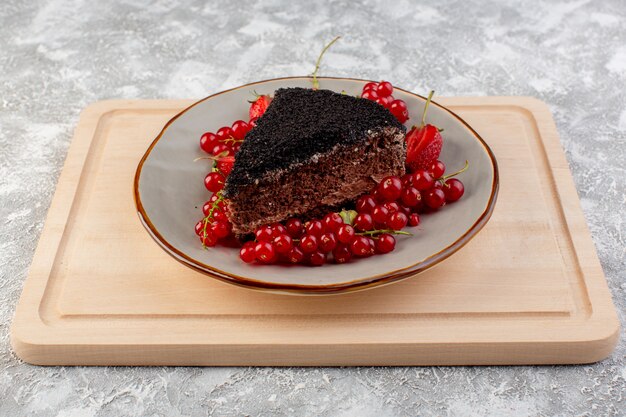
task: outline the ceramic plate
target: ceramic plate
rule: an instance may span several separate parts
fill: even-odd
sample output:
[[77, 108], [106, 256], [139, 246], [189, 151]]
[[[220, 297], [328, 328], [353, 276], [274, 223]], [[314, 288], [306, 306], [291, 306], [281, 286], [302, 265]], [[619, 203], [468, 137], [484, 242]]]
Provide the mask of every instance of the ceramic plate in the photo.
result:
[[[215, 130], [238, 119], [246, 120], [252, 91], [262, 94], [271, 94], [280, 87], [311, 87], [310, 77], [292, 77], [257, 82], [215, 94], [192, 105], [170, 120], [150, 146], [138, 165], [134, 185], [134, 195], [139, 216], [147, 231], [164, 250], [183, 264], [211, 277], [250, 288], [302, 294], [327, 294], [368, 288], [393, 282], [413, 276], [441, 262], [464, 245], [486, 224], [493, 210], [498, 190], [498, 172], [495, 158], [489, 147], [471, 127], [451, 111], [433, 102], [429, 109], [427, 121], [443, 129], [444, 146], [440, 157], [450, 172], [461, 168], [468, 159], [471, 168], [459, 176], [465, 185], [466, 191], [462, 199], [435, 213], [424, 215], [420, 226], [412, 229], [414, 236], [405, 237], [399, 236], [396, 250], [389, 254], [362, 259], [341, 265], [329, 264], [319, 267], [245, 264], [238, 258], [238, 250], [222, 247], [203, 249], [193, 230], [194, 224], [202, 217], [201, 206], [210, 196], [204, 186], [203, 180], [210, 167], [208, 161], [193, 161], [203, 155], [198, 144], [201, 133]], [[334, 78], [320, 78], [320, 88], [357, 95], [368, 80]], [[411, 117], [409, 124], [420, 118], [425, 102], [424, 97], [396, 88], [393, 97], [406, 101]]]

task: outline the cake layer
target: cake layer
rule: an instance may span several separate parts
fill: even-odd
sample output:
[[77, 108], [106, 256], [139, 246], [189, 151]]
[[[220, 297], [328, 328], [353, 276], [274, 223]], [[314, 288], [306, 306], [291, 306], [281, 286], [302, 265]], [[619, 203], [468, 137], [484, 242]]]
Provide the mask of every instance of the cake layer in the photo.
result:
[[229, 200], [230, 219], [234, 233], [240, 236], [250, 233], [260, 225], [287, 220], [290, 216], [305, 219], [320, 216], [351, 203], [359, 196], [370, 191], [377, 182], [387, 175], [403, 175], [405, 171], [405, 162], [406, 154], [404, 130], [392, 126], [374, 131], [356, 143], [343, 145], [336, 145], [326, 153], [319, 153], [307, 161], [293, 164], [287, 169], [275, 170], [258, 179], [256, 183], [240, 187], [237, 196]]

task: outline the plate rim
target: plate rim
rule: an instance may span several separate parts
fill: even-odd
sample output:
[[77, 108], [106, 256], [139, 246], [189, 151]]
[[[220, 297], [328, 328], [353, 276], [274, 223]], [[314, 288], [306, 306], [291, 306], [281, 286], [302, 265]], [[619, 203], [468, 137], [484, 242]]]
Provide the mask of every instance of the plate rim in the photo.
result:
[[[388, 284], [416, 275], [439, 264], [467, 244], [485, 225], [493, 213], [499, 189], [499, 169], [494, 153], [484, 140], [468, 123], [455, 113], [434, 101], [431, 104], [445, 111], [466, 127], [484, 149], [488, 156], [494, 172], [490, 196], [485, 209], [469, 229], [448, 246], [410, 266], [378, 275], [336, 284], [315, 285], [266, 282], [221, 271], [203, 263], [185, 254], [169, 243], [158, 231], [148, 216], [142, 204], [139, 189], [139, 182], [144, 164], [152, 151], [170, 125], [189, 110], [203, 102], [229, 92], [269, 82], [299, 79], [312, 79], [312, 76], [287, 76], [256, 81], [221, 91], [203, 98], [191, 104], [169, 119], [144, 153], [137, 166], [133, 182], [133, 198], [140, 221], [149, 234], [162, 249], [180, 263], [200, 273], [227, 283], [254, 290], [303, 294], [327, 294], [351, 292]], [[373, 82], [371, 80], [348, 77], [318, 77], [319, 80], [332, 80], [366, 82]], [[395, 89], [425, 101], [425, 97], [407, 90], [394, 86]]]

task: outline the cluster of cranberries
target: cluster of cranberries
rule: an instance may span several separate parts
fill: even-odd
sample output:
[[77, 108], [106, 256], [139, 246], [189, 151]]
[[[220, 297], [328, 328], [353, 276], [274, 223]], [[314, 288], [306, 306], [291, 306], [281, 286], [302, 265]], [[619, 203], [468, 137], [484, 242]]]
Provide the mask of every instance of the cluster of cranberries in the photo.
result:
[[209, 158], [215, 160], [215, 164], [212, 170], [206, 176], [204, 180], [205, 187], [214, 195], [203, 206], [204, 218], [196, 223], [195, 231], [204, 246], [215, 246], [219, 240], [229, 237], [231, 233], [231, 225], [228, 219], [227, 207], [221, 194], [226, 178], [234, 166], [234, 155], [239, 149], [246, 135], [256, 124], [256, 117], [247, 122], [240, 120], [236, 121], [230, 126], [221, 127], [216, 133], [206, 132], [200, 137], [200, 148], [209, 154]]
[[216, 245], [218, 240], [228, 238], [231, 234], [231, 225], [228, 219], [228, 210], [224, 200], [220, 192], [214, 194], [203, 206], [202, 210], [205, 217], [196, 223], [195, 227], [195, 231], [203, 245], [208, 247], [212, 247]]
[[[354, 257], [368, 257], [378, 253], [388, 253], [394, 249], [396, 242], [392, 234], [400, 234], [396, 229], [374, 229], [374, 224], [369, 215], [357, 214], [352, 224], [344, 222], [344, 218], [338, 213], [330, 213], [320, 220], [313, 220], [303, 224], [298, 218], [291, 218], [284, 224], [279, 223], [260, 227], [255, 232], [255, 240], [244, 243], [240, 251], [240, 258], [245, 262], [250, 263], [255, 261], [265, 264], [271, 264], [279, 262], [296, 264], [303, 263], [315, 266], [320, 266], [327, 262], [330, 256], [337, 263], [346, 263]], [[349, 212], [342, 212], [346, 217]], [[406, 225], [406, 217], [403, 223]]]
[[393, 98], [392, 92], [393, 94], [393, 87], [391, 83], [387, 81], [380, 81], [380, 83], [370, 82], [364, 85], [362, 92], [361, 97], [367, 99], [374, 101], [386, 108], [398, 119], [400, 123], [404, 123], [410, 118], [406, 104], [403, 100]]
[[464, 192], [463, 184], [457, 179], [451, 177], [459, 172], [444, 177], [445, 167], [441, 161], [436, 161], [429, 171], [419, 170], [401, 177], [391, 176], [384, 178], [371, 192], [358, 198], [355, 210], [327, 214], [323, 219], [315, 219], [303, 224], [298, 218], [292, 218], [285, 222], [261, 226], [255, 232], [255, 239], [244, 244], [240, 251], [240, 258], [247, 263], [257, 262], [263, 264], [284, 263], [322, 265], [331, 259], [336, 263], [346, 263], [354, 257], [368, 257], [377, 253], [382, 254], [395, 250], [396, 240], [394, 236], [411, 234], [401, 230], [407, 226], [414, 227], [420, 224], [420, 213], [437, 210], [447, 203], [451, 203], [460, 199]]
[[218, 129], [216, 133], [207, 132], [202, 135], [200, 141], [200, 146], [202, 150], [211, 155], [216, 156], [233, 156], [239, 149], [246, 135], [256, 124], [257, 118], [253, 118], [248, 122], [241, 120], [237, 120], [230, 126], [225, 126]]

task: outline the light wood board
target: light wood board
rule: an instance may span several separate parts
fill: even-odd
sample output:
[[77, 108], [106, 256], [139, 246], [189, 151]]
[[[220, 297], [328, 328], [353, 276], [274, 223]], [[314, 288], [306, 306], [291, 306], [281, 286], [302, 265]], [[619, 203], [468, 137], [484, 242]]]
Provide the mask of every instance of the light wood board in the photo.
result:
[[50, 365], [392, 365], [545, 364], [594, 362], [608, 356], [617, 342], [619, 325], [606, 282], [585, 222], [551, 114], [544, 103], [528, 97], [485, 97], [477, 98], [446, 98], [437, 100], [464, 118], [491, 146], [500, 164], [500, 197], [490, 223], [468, 245], [439, 266], [413, 278], [382, 288], [342, 295], [308, 297], [262, 293], [229, 285], [199, 274], [176, 262], [153, 242], [139, 222], [132, 198], [132, 178], [140, 157], [168, 119], [192, 102], [188, 101], [107, 101], [94, 104], [82, 113], [17, 310], [11, 335], [14, 351], [29, 363]]

